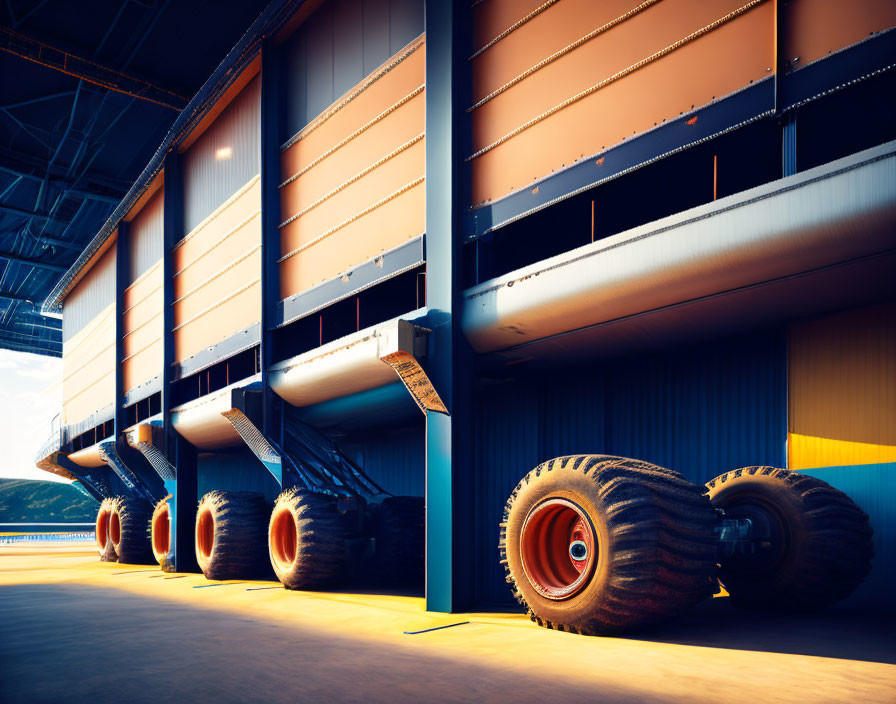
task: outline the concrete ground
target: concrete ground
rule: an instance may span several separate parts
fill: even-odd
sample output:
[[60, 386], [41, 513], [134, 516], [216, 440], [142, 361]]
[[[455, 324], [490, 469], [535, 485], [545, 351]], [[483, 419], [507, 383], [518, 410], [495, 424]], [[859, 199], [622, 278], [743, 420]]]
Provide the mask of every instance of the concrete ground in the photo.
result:
[[[763, 616], [731, 609], [726, 599], [713, 599], [670, 625], [624, 638], [590, 638], [540, 629], [520, 614], [479, 613], [451, 615], [425, 613], [422, 599], [381, 594], [288, 592], [269, 582], [208, 582], [200, 575], [166, 575], [151, 567], [98, 563], [94, 552], [83, 546], [0, 546], [0, 702], [73, 702], [102, 700], [132, 702], [439, 702], [443, 701], [662, 702], [896, 702], [896, 621], [879, 615], [833, 610], [815, 616]], [[450, 627], [424, 633], [406, 634], [440, 626]]]

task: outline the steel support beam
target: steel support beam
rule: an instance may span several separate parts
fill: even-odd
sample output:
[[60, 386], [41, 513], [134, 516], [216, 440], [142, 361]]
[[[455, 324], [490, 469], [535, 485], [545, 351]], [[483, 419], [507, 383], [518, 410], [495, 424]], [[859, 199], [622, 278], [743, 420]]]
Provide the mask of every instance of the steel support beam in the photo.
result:
[[473, 544], [470, 391], [471, 356], [461, 334], [459, 314], [462, 308], [461, 265], [461, 167], [469, 139], [468, 119], [464, 110], [471, 96], [468, 61], [470, 42], [469, 3], [462, 0], [425, 0], [425, 26], [427, 41], [426, 80], [426, 209], [428, 325], [431, 329], [427, 368], [434, 387], [449, 410], [449, 415], [427, 410], [426, 441], [426, 608], [433, 611], [454, 612], [469, 608], [473, 602], [472, 548]]
[[68, 268], [63, 266], [49, 263], [42, 261], [19, 257], [13, 254], [0, 252], [0, 259], [8, 262], [36, 268], [44, 269], [61, 273], [65, 272]]
[[180, 112], [187, 103], [187, 98], [143, 80], [88, 59], [83, 58], [21, 34], [6, 27], [0, 27], [0, 50], [100, 87], [159, 105]]
[[261, 215], [262, 237], [261, 249], [262, 259], [261, 284], [262, 295], [260, 357], [263, 396], [262, 403], [262, 433], [267, 437], [275, 437], [282, 445], [282, 439], [278, 424], [274, 418], [274, 408], [275, 398], [271, 390], [268, 378], [269, 370], [273, 363], [273, 330], [276, 325], [277, 310], [280, 299], [279, 267], [278, 262], [280, 251], [280, 196], [279, 192], [280, 160], [280, 120], [279, 75], [280, 55], [270, 39], [265, 39], [261, 49], [262, 64], [261, 71]]
[[167, 156], [164, 165], [163, 246], [163, 360], [161, 394], [164, 434], [164, 451], [176, 474], [172, 495], [169, 501], [169, 513], [171, 524], [171, 544], [173, 548], [173, 564], [167, 565], [168, 569], [179, 571], [198, 571], [194, 548], [194, 537], [196, 510], [198, 502], [198, 484], [196, 454], [195, 448], [175, 431], [172, 425], [172, 405], [171, 390], [174, 379], [175, 348], [172, 331], [174, 326], [173, 310], [174, 292], [174, 245], [182, 238], [184, 225], [183, 194], [183, 167], [181, 155], [173, 149]]

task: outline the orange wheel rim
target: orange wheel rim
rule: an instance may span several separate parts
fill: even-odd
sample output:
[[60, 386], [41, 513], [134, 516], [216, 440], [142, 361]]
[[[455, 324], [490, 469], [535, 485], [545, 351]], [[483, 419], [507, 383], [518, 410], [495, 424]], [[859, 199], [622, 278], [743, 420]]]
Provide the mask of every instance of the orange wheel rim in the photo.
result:
[[529, 512], [522, 529], [520, 541], [520, 554], [525, 575], [532, 586], [540, 595], [553, 600], [566, 599], [578, 593], [588, 582], [598, 558], [597, 542], [593, 526], [585, 512], [579, 505], [565, 499], [555, 498], [540, 503]]
[[281, 572], [289, 570], [295, 562], [297, 555], [297, 531], [292, 513], [287, 510], [279, 510], [274, 516], [271, 522], [269, 537], [271, 560], [277, 570]]
[[196, 533], [197, 541], [197, 550], [199, 558], [203, 561], [207, 560], [211, 557], [214, 546], [214, 519], [211, 511], [205, 508], [200, 514], [197, 520], [197, 528]]
[[169, 552], [170, 544], [170, 523], [169, 510], [167, 504], [155, 514], [152, 523], [151, 532], [153, 549], [156, 559], [161, 562]]

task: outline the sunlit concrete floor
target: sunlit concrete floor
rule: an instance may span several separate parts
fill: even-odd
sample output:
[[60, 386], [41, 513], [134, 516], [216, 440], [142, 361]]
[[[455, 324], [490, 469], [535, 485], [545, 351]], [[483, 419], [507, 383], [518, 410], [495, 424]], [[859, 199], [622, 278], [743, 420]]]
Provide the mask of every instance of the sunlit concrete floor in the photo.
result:
[[[667, 702], [896, 702], [896, 622], [876, 614], [834, 610], [815, 616], [761, 616], [732, 609], [724, 598], [709, 601], [670, 625], [624, 638], [592, 638], [540, 629], [520, 614], [481, 613], [450, 615], [426, 613], [421, 598], [367, 593], [290, 593], [269, 582], [208, 582], [200, 575], [167, 575], [150, 567], [99, 563], [85, 546], [59, 547], [8, 546], [0, 550], [0, 702], [122, 701], [127, 702], [434, 702], [438, 701]], [[414, 635], [405, 632], [461, 624]]]

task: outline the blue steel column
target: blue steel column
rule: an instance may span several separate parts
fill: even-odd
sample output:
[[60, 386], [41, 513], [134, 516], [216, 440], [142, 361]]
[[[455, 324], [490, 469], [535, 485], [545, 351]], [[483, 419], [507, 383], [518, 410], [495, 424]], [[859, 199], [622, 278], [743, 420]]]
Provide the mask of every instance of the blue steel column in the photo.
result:
[[278, 262], [280, 254], [280, 198], [279, 194], [280, 170], [280, 122], [281, 112], [279, 70], [279, 55], [270, 39], [266, 39], [262, 45], [260, 130], [261, 140], [261, 215], [262, 237], [261, 247], [262, 259], [261, 283], [262, 295], [260, 357], [263, 393], [262, 430], [266, 437], [271, 437], [277, 425], [274, 419], [274, 396], [269, 386], [268, 371], [273, 361], [273, 329], [276, 324], [275, 320], [276, 306], [280, 299], [279, 267]]
[[427, 413], [426, 433], [426, 608], [433, 611], [456, 612], [470, 607], [473, 599], [473, 522], [470, 401], [471, 356], [460, 329], [461, 291], [461, 227], [463, 147], [468, 138], [465, 109], [470, 91], [465, 47], [470, 26], [469, 1], [425, 0], [425, 24], [427, 48], [426, 73], [426, 195], [427, 299], [431, 333], [427, 367], [431, 380], [451, 414]]
[[114, 421], [114, 432], [113, 437], [117, 440], [121, 433], [125, 430], [126, 422], [124, 415], [124, 396], [125, 392], [123, 380], [124, 337], [124, 293], [129, 281], [130, 260], [130, 223], [123, 220], [117, 226], [117, 236], [115, 270], [115, 307], [114, 312], [115, 326]]
[[194, 544], [195, 515], [198, 501], [198, 484], [195, 448], [178, 435], [172, 426], [171, 420], [173, 368], [175, 354], [173, 333], [174, 321], [173, 312], [174, 290], [174, 245], [183, 237], [183, 188], [182, 157], [175, 151], [171, 151], [166, 158], [164, 167], [163, 258], [163, 361], [161, 395], [166, 456], [176, 471], [175, 487], [169, 502], [169, 513], [171, 524], [172, 568], [177, 571], [198, 571], [195, 557]]

